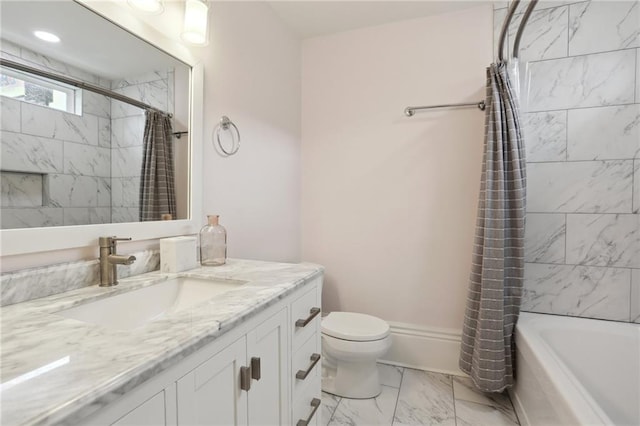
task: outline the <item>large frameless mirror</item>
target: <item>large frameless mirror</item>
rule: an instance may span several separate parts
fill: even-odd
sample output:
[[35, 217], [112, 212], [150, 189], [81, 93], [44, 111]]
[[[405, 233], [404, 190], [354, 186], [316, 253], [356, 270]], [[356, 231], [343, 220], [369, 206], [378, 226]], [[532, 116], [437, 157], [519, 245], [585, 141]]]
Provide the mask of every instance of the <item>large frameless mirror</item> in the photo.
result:
[[[172, 220], [190, 228], [195, 205], [192, 194], [194, 148], [192, 123], [201, 110], [201, 95], [193, 94], [202, 90], [202, 75], [194, 77], [193, 66], [143, 39], [76, 1], [18, 1], [2, 2], [0, 34], [2, 65], [0, 69], [1, 214], [0, 227], [3, 231], [3, 255], [32, 250], [5, 246], [6, 236], [14, 242], [17, 230], [48, 230], [59, 227], [74, 228], [72, 234], [80, 235], [82, 228], [91, 231], [92, 227], [82, 225], [130, 224], [142, 221]], [[157, 236], [147, 226], [143, 237]], [[111, 228], [114, 232], [123, 229], [130, 234], [134, 228]], [[84, 242], [62, 244], [71, 247]]]

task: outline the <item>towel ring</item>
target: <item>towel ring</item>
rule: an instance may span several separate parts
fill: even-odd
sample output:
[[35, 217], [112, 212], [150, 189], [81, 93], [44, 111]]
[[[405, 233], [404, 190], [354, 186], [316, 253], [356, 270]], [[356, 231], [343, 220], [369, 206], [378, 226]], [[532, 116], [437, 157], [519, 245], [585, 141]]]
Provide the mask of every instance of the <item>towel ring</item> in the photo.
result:
[[[239, 150], [240, 144], [240, 133], [236, 125], [226, 116], [222, 116], [219, 123], [214, 131], [215, 137], [218, 147], [226, 156], [230, 156], [235, 154]], [[231, 150], [229, 151], [225, 149], [221, 141], [220, 136], [221, 130], [226, 131], [231, 129], [232, 127], [237, 135], [237, 142], [236, 139], [233, 135], [234, 132], [232, 130], [232, 135], [233, 145]]]

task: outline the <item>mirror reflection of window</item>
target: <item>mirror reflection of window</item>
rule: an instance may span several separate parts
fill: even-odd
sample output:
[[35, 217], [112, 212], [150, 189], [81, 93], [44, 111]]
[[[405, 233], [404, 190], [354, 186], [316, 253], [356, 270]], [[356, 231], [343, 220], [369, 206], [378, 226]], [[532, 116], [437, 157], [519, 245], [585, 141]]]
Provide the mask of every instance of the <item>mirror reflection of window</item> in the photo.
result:
[[0, 95], [30, 103], [72, 113], [79, 113], [76, 109], [76, 99], [81, 103], [81, 99], [82, 91], [70, 86], [51, 80], [39, 78], [30, 74], [4, 68], [0, 70]]

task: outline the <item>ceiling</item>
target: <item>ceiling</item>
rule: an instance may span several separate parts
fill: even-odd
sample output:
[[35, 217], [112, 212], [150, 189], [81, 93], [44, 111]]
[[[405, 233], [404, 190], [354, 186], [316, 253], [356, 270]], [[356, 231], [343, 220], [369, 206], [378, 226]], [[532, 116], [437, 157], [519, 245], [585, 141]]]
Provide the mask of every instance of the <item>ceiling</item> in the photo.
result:
[[[84, 7], [72, 1], [33, 1], [0, 1], [0, 26], [2, 38], [31, 50], [108, 79], [116, 79], [144, 74], [154, 70], [163, 70], [184, 64]], [[40, 40], [33, 36], [33, 30], [44, 30], [58, 35], [62, 40], [58, 43], [48, 43]]]
[[398, 21], [451, 12], [492, 3], [484, 0], [466, 1], [449, 0], [445, 1], [430, 0], [412, 1], [341, 1], [327, 0], [325, 1], [271, 1], [267, 2], [286, 24], [297, 34], [302, 38], [307, 38]]
[[[116, 79], [143, 74], [153, 70], [166, 69], [180, 64], [177, 60], [127, 32], [73, 1], [0, 1], [0, 26], [2, 38], [34, 51], [109, 79]], [[477, 6], [487, 0], [456, 0], [384, 1], [337, 1], [333, 0], [317, 1], [294, 1], [265, 1], [287, 26], [301, 38], [306, 38], [409, 19], [450, 12]], [[177, 16], [182, 17], [184, 3], [179, 0], [165, 0], [165, 14], [151, 16], [139, 15], [141, 19], [160, 27], [166, 32], [180, 31], [175, 24]], [[35, 29], [45, 30], [57, 34], [62, 41], [56, 44], [47, 43], [35, 38], [32, 33]], [[125, 1], [123, 7], [128, 7]]]

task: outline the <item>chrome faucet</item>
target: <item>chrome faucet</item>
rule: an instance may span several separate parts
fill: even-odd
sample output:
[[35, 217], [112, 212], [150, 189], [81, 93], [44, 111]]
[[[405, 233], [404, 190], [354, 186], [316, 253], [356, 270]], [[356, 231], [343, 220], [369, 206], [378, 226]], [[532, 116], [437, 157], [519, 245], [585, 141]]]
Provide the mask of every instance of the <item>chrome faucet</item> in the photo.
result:
[[118, 284], [117, 275], [117, 265], [130, 265], [136, 260], [135, 256], [119, 255], [117, 254], [116, 243], [118, 241], [130, 241], [132, 238], [120, 238], [114, 237], [99, 237], [100, 255], [100, 282], [99, 286], [114, 286]]

